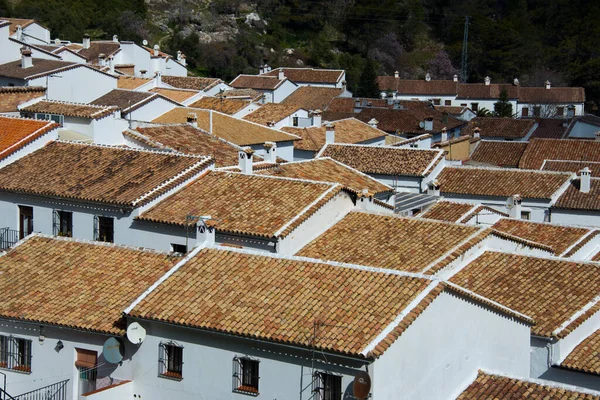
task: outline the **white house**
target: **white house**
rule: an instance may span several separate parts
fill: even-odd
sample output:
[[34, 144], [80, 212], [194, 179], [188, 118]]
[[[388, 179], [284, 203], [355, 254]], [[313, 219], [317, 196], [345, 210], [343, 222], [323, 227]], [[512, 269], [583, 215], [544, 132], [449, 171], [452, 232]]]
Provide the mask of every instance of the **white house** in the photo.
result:
[[161, 115], [162, 115], [177, 107], [181, 106], [181, 104], [166, 97], [158, 93], [136, 91], [120, 89], [115, 89], [89, 102], [90, 104], [100, 106], [115, 106], [120, 109], [122, 118], [132, 121], [132, 120], [149, 122]]
[[[293, 105], [285, 105], [273, 103], [267, 103], [258, 108], [254, 111], [244, 116], [243, 119], [249, 121], [268, 126], [276, 129], [280, 129], [286, 127], [295, 127], [300, 128], [312, 126], [314, 123], [314, 118], [309, 115], [309, 111]], [[318, 120], [320, 123], [320, 116]]]
[[205, 96], [189, 105], [190, 108], [204, 109], [217, 111], [231, 116], [240, 119], [256, 110], [263, 105], [259, 103], [248, 99], [235, 98], [219, 97]]
[[565, 136], [569, 138], [597, 140], [598, 136], [596, 134], [600, 129], [600, 118], [593, 115], [589, 114], [573, 118], [568, 124]]
[[0, 16], [0, 21], [4, 21], [9, 24], [9, 36], [15, 39], [36, 45], [41, 45], [48, 44], [51, 42], [49, 29], [32, 19], [6, 18]]
[[281, 73], [291, 81], [299, 86], [304, 86], [346, 89], [346, 74], [345, 70], [320, 69], [310, 68], [301, 68], [281, 67], [273, 69], [267, 65], [264, 65], [259, 71], [259, 76], [280, 76]]
[[278, 103], [282, 101], [297, 89], [298, 85], [285, 77], [284, 73], [280, 71], [277, 76], [253, 75], [239, 75], [234, 80], [229, 83], [229, 86], [235, 89], [253, 89], [263, 93], [265, 103]]

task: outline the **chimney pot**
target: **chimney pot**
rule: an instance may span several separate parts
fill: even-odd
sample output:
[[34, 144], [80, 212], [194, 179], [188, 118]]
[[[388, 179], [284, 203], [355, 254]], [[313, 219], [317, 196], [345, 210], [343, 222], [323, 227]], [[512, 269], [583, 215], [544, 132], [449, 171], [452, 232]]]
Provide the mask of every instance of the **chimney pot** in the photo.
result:
[[448, 139], [447, 131], [446, 127], [443, 127], [441, 133], [441, 142], [445, 142], [449, 140]]
[[265, 161], [271, 163], [275, 163], [277, 162], [276, 153], [276, 143], [274, 142], [265, 142], [263, 146], [264, 146], [265, 150]]
[[379, 121], [374, 118], [372, 118], [368, 123], [371, 127], [376, 128], [377, 128], [378, 122]]
[[315, 110], [314, 110], [312, 114], [312, 125], [318, 128], [320, 128], [322, 125], [322, 111], [319, 109]]
[[580, 191], [583, 193], [589, 193], [591, 185], [591, 170], [587, 167], [586, 167], [580, 171]]
[[481, 131], [479, 127], [475, 127], [474, 130], [474, 138], [480, 138], [480, 133]]
[[160, 48], [158, 44], [155, 44], [153, 47], [153, 54], [155, 57], [160, 55], [159, 54]]
[[550, 89], [551, 87], [551, 83], [548, 79], [545, 83], [545, 85], [546, 89]]
[[456, 74], [454, 74], [453, 79], [454, 82], [458, 82], [459, 78], [458, 80], [458, 75]]
[[434, 179], [427, 184], [427, 194], [430, 195], [436, 196], [440, 196], [440, 186], [439, 181]]
[[394, 76], [397, 80], [399, 77], [399, 71], [395, 71], [394, 74]]
[[17, 25], [16, 28], [16, 39], [18, 40], [22, 40], [22, 36], [23, 30], [21, 25]]
[[522, 199], [520, 195], [519, 194], [515, 194], [507, 199], [507, 207], [509, 212], [509, 216], [512, 218], [517, 219], [521, 219], [521, 209]]
[[238, 159], [239, 163], [238, 167], [243, 174], [252, 174], [253, 168], [253, 155], [254, 151], [249, 147], [246, 147], [238, 151]]
[[82, 43], [83, 49], [89, 49], [91, 45], [91, 41], [90, 36], [86, 34], [83, 37]]
[[433, 129], [433, 117], [430, 116], [430, 117], [425, 118], [424, 125], [424, 130], [428, 131], [432, 131]]
[[24, 68], [29, 68], [33, 66], [32, 59], [32, 53], [30, 49], [25, 47], [21, 48], [21, 67]]
[[332, 124], [327, 124], [326, 126], [325, 137], [326, 141], [325, 139], [326, 144], [331, 144], [335, 143], [335, 126]]
[[189, 113], [186, 119], [187, 119], [187, 123], [195, 127], [197, 127], [198, 126], [197, 121], [197, 114], [195, 113]]
[[113, 35], [113, 40], [112, 38], [113, 42], [119, 43], [117, 42], [119, 42], [118, 37], [117, 35]]
[[430, 73], [427, 73], [425, 77], [425, 79], [427, 82], [431, 81], [431, 77]]
[[513, 83], [514, 86], [519, 86], [519, 82], [520, 83], [518, 79], [516, 78], [514, 78]]
[[486, 76], [484, 81], [486, 86], [489, 86], [491, 83], [491, 78], [488, 76]]
[[285, 79], [285, 75], [283, 70], [281, 67], [278, 72], [278, 79], [281, 80]]

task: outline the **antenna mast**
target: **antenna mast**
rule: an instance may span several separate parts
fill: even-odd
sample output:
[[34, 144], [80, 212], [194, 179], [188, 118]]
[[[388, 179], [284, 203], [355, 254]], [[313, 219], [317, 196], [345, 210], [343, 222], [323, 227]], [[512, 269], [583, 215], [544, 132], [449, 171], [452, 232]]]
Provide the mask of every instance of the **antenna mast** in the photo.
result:
[[468, 36], [469, 16], [465, 16], [465, 24], [464, 31], [463, 44], [461, 58], [461, 64], [460, 79], [461, 83], [466, 83], [468, 74], [467, 70], [468, 54]]

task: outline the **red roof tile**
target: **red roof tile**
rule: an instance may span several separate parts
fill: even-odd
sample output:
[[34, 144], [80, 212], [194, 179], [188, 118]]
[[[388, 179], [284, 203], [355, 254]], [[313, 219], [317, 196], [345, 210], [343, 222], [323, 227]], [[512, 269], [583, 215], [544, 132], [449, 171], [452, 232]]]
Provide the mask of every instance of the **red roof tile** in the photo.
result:
[[0, 116], [0, 160], [4, 159], [14, 152], [20, 149], [26, 145], [51, 131], [58, 128], [59, 125], [51, 121], [43, 121], [31, 119], [8, 117]]

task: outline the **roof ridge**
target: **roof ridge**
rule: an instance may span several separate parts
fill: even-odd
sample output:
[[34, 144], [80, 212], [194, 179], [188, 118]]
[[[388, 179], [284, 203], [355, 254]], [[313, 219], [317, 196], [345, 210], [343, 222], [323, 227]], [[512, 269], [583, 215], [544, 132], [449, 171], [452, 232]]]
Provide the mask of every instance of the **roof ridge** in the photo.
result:
[[593, 307], [600, 302], [600, 295], [599, 295], [589, 302], [584, 306], [578, 310], [570, 317], [565, 321], [557, 328], [552, 332], [552, 336], [558, 337], [560, 333], [570, 326], [572, 324], [580, 317], [582, 316]]
[[[425, 273], [430, 270], [439, 263], [447, 258], [451, 255], [462, 246], [478, 236], [490, 228], [478, 227], [473, 227], [477, 230], [471, 234], [449, 250], [433, 261], [422, 269], [420, 273]], [[455, 225], [457, 224], [445, 221], [438, 221], [439, 222], [445, 222], [450, 225]], [[432, 221], [436, 221], [438, 220], [430, 220]]]
[[528, 224], [545, 225], [550, 226], [563, 227], [579, 229], [586, 229], [592, 231], [596, 229], [591, 227], [581, 225], [561, 224], [551, 222], [543, 221], [535, 221], [518, 219], [507, 217], [502, 217], [501, 220], [507, 220], [512, 221], [517, 223], [521, 222], [522, 223]]
[[318, 160], [330, 160], [337, 164], [338, 164], [343, 167], [347, 168], [356, 173], [364, 177], [374, 181], [393, 190], [392, 186], [382, 182], [348, 165], [334, 159], [328, 156], [326, 157], [322, 157], [299, 161], [300, 162], [307, 162]]
[[75, 141], [70, 141], [57, 139], [52, 142], [64, 144], [85, 146], [92, 147], [97, 147], [117, 150], [124, 151], [131, 151], [138, 152], [151, 153], [163, 155], [177, 155], [177, 156], [193, 158], [204, 159], [210, 158], [209, 156], [186, 153], [176, 151], [169, 153], [162, 151], [152, 149], [134, 148], [130, 147], [126, 147], [119, 145], [115, 145], [96, 143], [87, 143]]
[[[542, 174], [567, 175], [574, 177], [577, 175], [575, 173], [559, 171], [550, 171], [530, 169], [512, 168], [506, 168], [491, 166], [458, 165], [457, 165], [451, 165], [446, 167], [447, 169], [468, 170], [486, 170], [508, 172], [512, 172], [523, 173], [530, 172]], [[412, 149], [415, 150], [421, 150], [419, 149]]]
[[[213, 171], [214, 174], [223, 174], [221, 175], [230, 174], [241, 175], [254, 178], [279, 179], [279, 180], [294, 181], [314, 184], [334, 186], [340, 183], [321, 181], [311, 180], [307, 179], [286, 177], [270, 175], [254, 174], [244, 174], [240, 172], [235, 171], [221, 170], [218, 171]], [[230, 167], [222, 167], [225, 168], [232, 168]]]

